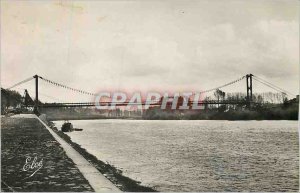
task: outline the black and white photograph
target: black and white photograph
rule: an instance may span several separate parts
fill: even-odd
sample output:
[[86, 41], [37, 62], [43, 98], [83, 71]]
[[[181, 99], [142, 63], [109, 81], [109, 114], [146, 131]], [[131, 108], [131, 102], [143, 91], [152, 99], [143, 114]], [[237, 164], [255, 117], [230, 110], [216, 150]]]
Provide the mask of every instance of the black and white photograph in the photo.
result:
[[299, 0], [0, 0], [1, 82], [1, 192], [299, 192], [299, 69]]

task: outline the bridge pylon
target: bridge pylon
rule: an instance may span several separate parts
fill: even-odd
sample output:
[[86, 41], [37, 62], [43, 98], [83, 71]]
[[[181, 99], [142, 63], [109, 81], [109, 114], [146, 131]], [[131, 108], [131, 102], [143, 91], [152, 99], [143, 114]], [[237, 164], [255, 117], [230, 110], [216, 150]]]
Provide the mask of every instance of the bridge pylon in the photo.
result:
[[37, 115], [39, 115], [39, 110], [38, 105], [39, 107], [38, 91], [38, 82], [39, 76], [37, 75], [32, 76], [35, 78], [35, 98], [34, 113]]
[[253, 91], [252, 87], [253, 89], [252, 84], [252, 80], [253, 74], [248, 74], [246, 75], [247, 95], [247, 107], [250, 108], [250, 105], [252, 101], [252, 92]]

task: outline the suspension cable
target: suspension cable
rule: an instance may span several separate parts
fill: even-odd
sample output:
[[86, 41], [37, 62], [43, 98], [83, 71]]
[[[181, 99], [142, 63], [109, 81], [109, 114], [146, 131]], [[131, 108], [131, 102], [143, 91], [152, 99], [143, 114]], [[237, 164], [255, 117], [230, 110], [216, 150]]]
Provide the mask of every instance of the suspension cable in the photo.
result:
[[[67, 89], [71, 90], [75, 92], [79, 92], [79, 93], [93, 96], [97, 96], [97, 94], [89, 92], [74, 88], [58, 83], [45, 78], [39, 76], [39, 78], [43, 80], [48, 83], [53, 84], [55, 86], [61, 87]], [[215, 87], [215, 88], [203, 91], [200, 91], [200, 95], [201, 94], [213, 91], [233, 84], [240, 81], [246, 77], [247, 76], [244, 76], [240, 78], [223, 85], [218, 87]]]
[[253, 78], [253, 79], [271, 88], [281, 93], [286, 94], [291, 96], [295, 96], [296, 95], [292, 95], [283, 91], [276, 88], [262, 81], [261, 81], [258, 79], [254, 77]]
[[66, 89], [71, 90], [75, 92], [77, 92], [83, 94], [94, 96], [98, 95], [97, 94], [89, 92], [74, 88], [58, 83], [47, 79], [39, 76], [40, 79], [46, 82], [54, 85], [55, 86], [61, 87]]
[[213, 91], [227, 86], [231, 85], [244, 79], [246, 76], [244, 76], [240, 78], [230, 82], [221, 86], [211, 89], [203, 91], [200, 91], [200, 95], [201, 94]]
[[8, 88], [7, 89], [9, 90], [17, 86], [27, 82], [35, 78], [33, 77], [29, 77], [31, 78], [28, 78], [20, 82], [19, 82]]
[[297, 96], [296, 95], [279, 87], [261, 78], [257, 76], [252, 75], [261, 81], [265, 82], [266, 84], [270, 84], [269, 85], [274, 87], [284, 92], [284, 93], [288, 93], [293, 96]]

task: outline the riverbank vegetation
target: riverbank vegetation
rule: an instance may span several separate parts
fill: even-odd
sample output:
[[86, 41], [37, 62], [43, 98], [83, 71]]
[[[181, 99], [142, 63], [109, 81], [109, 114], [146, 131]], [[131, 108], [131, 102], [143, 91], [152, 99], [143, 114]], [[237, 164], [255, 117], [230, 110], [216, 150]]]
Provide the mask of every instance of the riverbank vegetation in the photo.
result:
[[208, 109], [193, 111], [185, 111], [175, 110], [171, 111], [171, 110], [167, 111], [156, 108], [150, 109], [143, 115], [143, 119], [152, 120], [170, 120], [174, 119], [174, 120], [178, 119], [191, 120], [298, 120], [298, 112], [299, 106], [297, 102], [292, 104], [287, 104], [265, 107], [266, 106], [255, 107], [248, 109], [228, 109], [224, 106], [220, 106], [219, 108], [213, 109]]
[[16, 91], [12, 91], [5, 89], [1, 88], [1, 114], [2, 114], [10, 107], [12, 108], [16, 108], [20, 106], [22, 102], [22, 96]]
[[[152, 120], [158, 119], [159, 120], [175, 119], [196, 120], [298, 120], [299, 102], [299, 95], [295, 98], [288, 100], [286, 93], [271, 93], [273, 92], [257, 93], [253, 94], [251, 101], [247, 100], [248, 97], [243, 93], [226, 93], [218, 89], [217, 89], [212, 97], [205, 97], [202, 102], [203, 102], [203, 109], [199, 110], [191, 110], [193, 109], [185, 110], [173, 110], [169, 109], [163, 110], [158, 107], [153, 107], [146, 111], [143, 115], [143, 119]], [[223, 101], [238, 101], [241, 103], [235, 104], [222, 104]], [[208, 104], [212, 100], [217, 100], [219, 104]]]

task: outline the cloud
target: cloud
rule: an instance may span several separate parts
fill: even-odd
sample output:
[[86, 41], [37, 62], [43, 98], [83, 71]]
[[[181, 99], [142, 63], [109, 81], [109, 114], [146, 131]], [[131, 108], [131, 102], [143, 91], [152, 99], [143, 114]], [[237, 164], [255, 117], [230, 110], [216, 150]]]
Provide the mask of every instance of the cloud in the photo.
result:
[[1, 52], [2, 84], [7, 86], [33, 75], [38, 74], [53, 80], [90, 91], [96, 91], [102, 88], [141, 88], [148, 89], [157, 87], [206, 89], [217, 86], [249, 73], [257, 74], [291, 91], [299, 89], [299, 56], [298, 1], [278, 1], [269, 1], [151, 1], [147, 2], [137, 1], [126, 2], [88, 1], [77, 1], [72, 5], [57, 6], [57, 2], [52, 1], [40, 3], [36, 1], [16, 2], [3, 1], [1, 8]]

